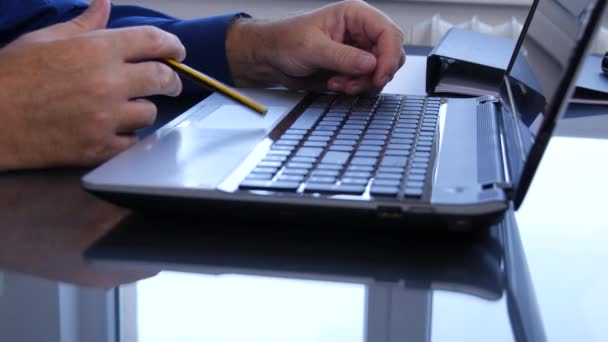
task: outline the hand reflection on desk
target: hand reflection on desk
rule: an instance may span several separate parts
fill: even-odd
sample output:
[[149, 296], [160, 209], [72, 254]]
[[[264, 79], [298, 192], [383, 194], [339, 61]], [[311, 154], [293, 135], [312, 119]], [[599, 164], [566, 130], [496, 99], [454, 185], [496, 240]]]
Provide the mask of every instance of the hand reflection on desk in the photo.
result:
[[109, 288], [155, 275], [157, 271], [137, 271], [86, 263], [82, 257], [84, 250], [111, 229], [130, 212], [97, 199], [81, 189], [80, 180], [84, 170], [56, 170], [13, 172], [0, 174], [0, 268], [30, 274], [58, 281], [72, 283], [80, 286]]

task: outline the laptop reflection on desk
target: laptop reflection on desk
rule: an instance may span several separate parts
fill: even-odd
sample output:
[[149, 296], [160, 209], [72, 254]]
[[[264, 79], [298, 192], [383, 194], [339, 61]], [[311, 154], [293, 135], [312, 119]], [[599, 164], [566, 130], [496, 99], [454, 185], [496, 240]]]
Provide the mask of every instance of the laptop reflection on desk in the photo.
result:
[[[489, 302], [505, 301], [512, 332], [518, 342], [529, 341], [541, 342], [546, 340], [518, 231], [513, 214], [510, 210], [502, 222], [474, 239], [457, 235], [436, 239], [427, 237], [399, 235], [379, 239], [364, 230], [354, 231], [352, 235], [345, 237], [339, 230], [310, 228], [303, 224], [287, 229], [280, 225], [267, 225], [259, 227], [206, 223], [160, 216], [152, 217], [133, 215], [127, 218], [107, 236], [87, 251], [86, 258], [94, 262], [159, 267], [171, 270], [217, 275], [235, 274], [364, 284], [366, 291], [366, 341], [430, 341], [433, 300], [433, 294], [456, 294]], [[388, 334], [390, 339], [379, 338]]]

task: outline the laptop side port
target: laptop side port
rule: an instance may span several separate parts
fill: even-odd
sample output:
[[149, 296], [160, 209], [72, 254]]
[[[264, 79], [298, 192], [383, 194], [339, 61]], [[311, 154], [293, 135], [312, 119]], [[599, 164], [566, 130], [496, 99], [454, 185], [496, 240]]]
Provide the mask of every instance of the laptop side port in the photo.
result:
[[384, 219], [397, 219], [402, 217], [403, 213], [401, 208], [396, 206], [379, 206], [377, 209], [378, 217]]

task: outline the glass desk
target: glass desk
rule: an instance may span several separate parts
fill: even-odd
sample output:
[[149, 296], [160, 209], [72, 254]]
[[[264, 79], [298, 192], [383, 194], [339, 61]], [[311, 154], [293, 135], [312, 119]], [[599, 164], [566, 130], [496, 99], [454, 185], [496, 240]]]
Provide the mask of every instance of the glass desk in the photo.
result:
[[155, 341], [171, 340], [190, 341], [472, 341], [546, 341], [518, 230], [513, 214], [509, 213], [503, 222], [484, 234], [477, 236], [452, 235], [436, 238], [399, 234], [378, 234], [371, 229], [359, 230], [355, 227], [312, 228], [303, 224], [287, 226], [269, 224], [263, 227], [219, 224], [202, 224], [173, 218], [132, 216], [123, 221], [111, 234], [89, 251], [88, 257], [116, 264], [128, 259], [128, 264], [153, 265], [172, 270], [121, 289], [122, 334], [124, 340]]

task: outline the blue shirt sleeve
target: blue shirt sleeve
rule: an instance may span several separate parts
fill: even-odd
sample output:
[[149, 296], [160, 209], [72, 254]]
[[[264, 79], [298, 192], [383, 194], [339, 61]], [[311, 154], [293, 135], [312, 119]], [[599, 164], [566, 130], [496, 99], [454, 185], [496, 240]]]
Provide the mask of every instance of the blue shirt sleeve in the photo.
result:
[[[137, 6], [127, 5], [113, 5], [108, 27], [113, 28], [142, 25], [152, 25], [177, 35], [187, 49], [187, 57], [185, 63], [225, 83], [233, 84], [226, 56], [225, 41], [228, 28], [232, 20], [245, 14], [236, 13], [189, 20], [181, 20], [153, 10]], [[0, 0], [0, 46], [3, 46], [23, 34], [54, 24], [67, 21], [81, 14], [88, 6], [85, 2], [77, 0]]]

